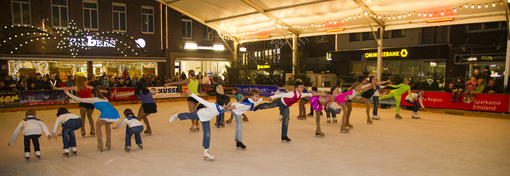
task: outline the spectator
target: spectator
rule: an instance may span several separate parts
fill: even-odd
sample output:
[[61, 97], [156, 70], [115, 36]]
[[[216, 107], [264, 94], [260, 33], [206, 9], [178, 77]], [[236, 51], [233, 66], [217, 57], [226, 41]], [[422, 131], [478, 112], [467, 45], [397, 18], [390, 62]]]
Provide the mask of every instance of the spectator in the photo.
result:
[[223, 83], [225, 84], [229, 84], [229, 79], [228, 74], [225, 73], [224, 75], [224, 79]]
[[114, 84], [117, 85], [115, 79], [114, 78], [110, 78], [109, 81], [109, 87], [117, 87], [115, 86], [114, 85]]
[[140, 81], [145, 84], [145, 80], [147, 79], [147, 75], [145, 74], [141, 77], [143, 78], [140, 78], [139, 82]]
[[127, 69], [124, 69], [123, 74], [122, 72], [123, 79], [128, 79], [130, 77], [129, 72]]
[[58, 74], [54, 73], [56, 74], [52, 74], [50, 77], [49, 82], [51, 86], [56, 87], [60, 87], [61, 80], [60, 82], [59, 79], [56, 79], [59, 77], [55, 76]]
[[144, 83], [145, 86], [148, 87], [152, 87], [152, 78], [153, 80], [152, 75], [148, 75], [145, 80]]
[[159, 86], [163, 86], [163, 84], [160, 79], [157, 79], [155, 83], [154, 82], [154, 86], [159, 87]]
[[[448, 86], [448, 89], [447, 87], [445, 91], [448, 92], [453, 92], [453, 88], [454, 84], [452, 83], [451, 82]], [[452, 102], [454, 102], [453, 100]]]
[[139, 80], [139, 79], [138, 75], [134, 75], [134, 76], [131, 80], [132, 85], [130, 86], [133, 87], [134, 87]]
[[35, 89], [31, 89], [34, 90], [41, 90], [41, 83], [42, 85], [41, 75], [39, 74], [37, 75], [36, 75], [34, 80], [33, 81], [34, 86], [35, 84]]
[[43, 77], [42, 81], [41, 82], [41, 89], [39, 90], [51, 90], [52, 88], [50, 82], [47, 78], [48, 77]]
[[134, 87], [132, 84], [131, 79], [126, 79], [124, 82], [125, 87]]
[[32, 83], [32, 85], [31, 83], [29, 88], [28, 86], [28, 90], [40, 90], [38, 89], [37, 89], [35, 83]]
[[4, 91], [13, 91], [16, 86], [17, 86], [15, 81], [11, 79], [13, 78], [10, 76], [5, 76], [4, 79], [3, 83], [4, 85]]
[[117, 85], [117, 87], [126, 87], [126, 86], [123, 79], [119, 79], [119, 81]]
[[483, 93], [487, 93], [492, 94], [497, 93], [501, 93], [501, 91], [496, 85], [495, 87], [495, 83], [493, 79], [490, 79], [488, 84], [486, 88], [484, 89]]
[[6, 91], [4, 90], [5, 86], [4, 81], [0, 81], [0, 91]]
[[462, 82], [462, 77], [459, 76], [454, 82], [453, 84], [452, 93], [452, 98], [451, 102], [455, 102], [455, 93], [459, 94], [458, 95], [457, 102], [460, 102], [461, 94], [464, 90], [465, 85], [463, 81]]
[[[490, 75], [491, 77], [491, 72], [489, 68], [489, 66], [485, 66], [484, 69], [483, 74], [482, 72], [482, 76], [483, 78], [485, 83], [488, 83], [491, 78]], [[488, 86], [488, 85], [489, 84], [485, 85]]]
[[17, 86], [17, 90], [20, 91], [28, 90], [29, 86], [25, 78], [23, 78], [18, 82]]
[[184, 71], [182, 71], [180, 79], [182, 80], [186, 80], [187, 79], [186, 75]]
[[476, 89], [474, 93], [477, 94], [482, 93], [484, 90], [486, 86], [485, 85], [484, 79], [482, 78], [478, 79], [478, 80]]
[[471, 75], [476, 77], [476, 81], [477, 80], [481, 78], [483, 78], [483, 75], [479, 73], [479, 70], [477, 69], [475, 69], [473, 75]]
[[164, 81], [164, 84], [170, 83], [170, 79], [166, 78]]
[[101, 88], [104, 90], [109, 90], [110, 86], [109, 85], [108, 75], [107, 77], [106, 73], [103, 73], [103, 74], [100, 80], [101, 84]]
[[77, 75], [73, 77], [74, 76], [69, 75], [68, 77], [67, 75], [66, 83], [65, 87], [70, 87], [75, 86], [75, 77], [77, 77]]
[[474, 91], [476, 91], [477, 81], [476, 76], [472, 76], [470, 80], [471, 81], [466, 82], [467, 90], [465, 92], [465, 96], [463, 101], [464, 103], [468, 103], [470, 102], [466, 102], [468, 95], [469, 95], [471, 101], [474, 101]]

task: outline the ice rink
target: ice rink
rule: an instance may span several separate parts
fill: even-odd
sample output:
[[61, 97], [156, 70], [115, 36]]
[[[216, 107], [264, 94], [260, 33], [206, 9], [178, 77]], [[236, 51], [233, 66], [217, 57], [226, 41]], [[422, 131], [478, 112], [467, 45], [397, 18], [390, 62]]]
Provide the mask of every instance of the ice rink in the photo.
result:
[[[394, 119], [395, 109], [379, 109], [379, 115], [383, 118], [372, 125], [366, 125], [365, 108], [354, 108], [351, 117], [351, 123], [354, 127], [348, 134], [340, 133], [340, 123], [326, 123], [325, 113], [321, 118], [322, 131], [326, 134], [324, 138], [315, 137], [315, 117], [297, 121], [298, 109], [297, 103], [291, 107], [288, 137], [292, 138], [292, 143], [281, 142], [281, 123], [278, 119], [278, 108], [246, 113], [250, 122], [243, 122], [243, 143], [247, 146], [247, 150], [236, 150], [234, 138], [234, 123], [227, 124], [225, 128], [212, 128], [210, 153], [217, 158], [215, 162], [203, 161], [202, 132], [189, 132], [191, 122], [178, 120], [170, 124], [166, 122], [174, 112], [188, 112], [187, 103], [183, 101], [158, 103], [158, 113], [149, 116], [153, 132], [152, 136], [142, 135], [144, 149], [140, 150], [133, 142], [131, 153], [124, 152], [125, 125], [120, 129], [112, 130], [112, 149], [101, 152], [96, 149], [97, 139], [88, 135], [83, 139], [76, 130], [78, 150], [78, 156], [62, 157], [62, 138], [48, 140], [41, 136], [41, 159], [35, 158], [32, 151], [30, 161], [25, 160], [23, 156], [23, 138], [21, 133], [12, 147], [7, 145], [15, 128], [24, 117], [24, 112], [0, 113], [0, 138], [4, 145], [0, 145], [0, 174], [4, 176], [11, 175], [80, 175], [84, 176], [103, 175], [492, 175], [510, 175], [510, 120], [502, 119], [420, 112], [421, 119], [411, 119], [411, 111], [401, 110], [402, 120]], [[51, 132], [55, 122], [57, 110], [37, 111], [37, 117], [43, 120]], [[129, 107], [137, 114], [140, 104], [115, 106], [119, 112]], [[100, 112], [95, 110], [93, 116], [95, 120], [100, 116]], [[79, 114], [79, 109], [70, 109], [72, 113]], [[90, 129], [87, 120], [86, 129], [88, 134]], [[226, 113], [227, 119], [231, 115]]]

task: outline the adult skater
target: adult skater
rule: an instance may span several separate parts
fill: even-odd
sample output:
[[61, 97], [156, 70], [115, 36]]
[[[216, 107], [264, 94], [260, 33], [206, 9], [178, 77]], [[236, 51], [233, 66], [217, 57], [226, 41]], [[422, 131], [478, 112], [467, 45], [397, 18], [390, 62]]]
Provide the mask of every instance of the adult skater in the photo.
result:
[[410, 82], [409, 78], [404, 78], [404, 83], [402, 83], [398, 85], [388, 85], [388, 86], [393, 88], [397, 88], [399, 89], [392, 90], [389, 94], [379, 98], [379, 100], [382, 100], [387, 98], [394, 97], [396, 101], [396, 113], [395, 118], [398, 119], [402, 119], [402, 118], [399, 114], [399, 110], [401, 98], [402, 94], [403, 94], [406, 92], [408, 92], [408, 94], [411, 94], [409, 83]]
[[270, 101], [276, 98], [278, 98], [276, 100], [271, 102], [272, 103], [264, 103], [260, 104], [254, 108], [254, 112], [260, 109], [268, 109], [272, 108], [279, 107], [280, 111], [280, 115], [282, 115], [283, 116], [281, 137], [282, 141], [290, 142], [291, 140], [287, 135], [289, 119], [289, 107], [304, 97], [309, 97], [313, 95], [314, 94], [308, 93], [303, 93], [303, 89], [304, 87], [302, 83], [301, 82], [297, 82], [293, 85], [295, 90], [284, 94], [280, 94], [271, 96], [267, 99]]
[[96, 122], [96, 135], [98, 143], [97, 149], [103, 152], [103, 146], [101, 126], [105, 125], [106, 139], [106, 146], [109, 150], [111, 147], [111, 130], [110, 126], [113, 122], [117, 122], [120, 117], [118, 112], [100, 92], [98, 87], [95, 87], [91, 92], [94, 98], [80, 98], [73, 95], [68, 92], [70, 91], [64, 91], [68, 96], [76, 101], [81, 102], [88, 103], [92, 103], [101, 113], [98, 120]]
[[143, 82], [140, 81], [136, 83], [136, 86], [134, 92], [122, 94], [116, 96], [129, 96], [133, 94], [139, 98], [141, 100], [142, 104], [139, 109], [137, 118], [139, 121], [143, 120], [147, 127], [145, 132], [144, 130], [144, 134], [150, 135], [152, 134], [151, 125], [150, 127], [149, 121], [147, 117], [149, 115], [157, 112], [157, 106], [155, 101], [153, 97], [154, 94], [159, 93], [156, 91], [151, 91], [147, 88], [146, 87]]
[[222, 114], [224, 111], [229, 110], [230, 101], [230, 97], [226, 95], [223, 95], [218, 98], [215, 103], [208, 102], [199, 97], [190, 90], [185, 91], [195, 100], [201, 103], [202, 106], [198, 106], [198, 110], [191, 113], [182, 113], [178, 114], [177, 112], [170, 118], [168, 122], [171, 123], [178, 118], [181, 120], [200, 120], [202, 124], [203, 130], [203, 147], [205, 148], [204, 153], [204, 159], [214, 161], [214, 156], [211, 156], [208, 150], [210, 145], [210, 137], [211, 137], [209, 121], [218, 115]]
[[[339, 94], [335, 97], [335, 101], [342, 107], [340, 108], [345, 110], [342, 116], [341, 132], [342, 133], [349, 133], [350, 130], [346, 128], [347, 127], [347, 117], [351, 114], [347, 114], [352, 111], [352, 107], [351, 105], [351, 109], [349, 112], [347, 105], [347, 101], [348, 101], [355, 97], [358, 92], [359, 92], [361, 88], [361, 84], [359, 82], [355, 82], [347, 91]], [[334, 87], [332, 87], [333, 92], [339, 92], [338, 88]]]
[[[177, 85], [186, 84], [189, 91], [190, 89], [193, 94], [194, 94], [198, 96], [199, 95], [198, 91], [199, 83], [203, 81], [201, 80], [196, 78], [194, 69], [188, 72], [189, 76], [190, 77], [186, 79], [181, 81], [178, 81], [170, 83], [164, 85], [165, 87], [171, 85]], [[194, 112], [198, 104], [198, 101], [194, 98], [192, 96], [188, 95], [188, 100], [187, 98], [189, 112], [191, 113]], [[190, 128], [190, 131], [195, 132], [200, 130], [199, 121], [200, 120], [195, 120], [191, 119], [192, 125]]]
[[[414, 119], [419, 119], [420, 117], [417, 113], [420, 106], [420, 104], [422, 108], [425, 108], [422, 101], [425, 96], [426, 92], [425, 89], [421, 89], [419, 92], [415, 92], [406, 96], [405, 101], [410, 104], [413, 104], [414, 106], [412, 117]], [[417, 100], [419, 101], [416, 101]]]
[[67, 157], [69, 156], [69, 149], [71, 146], [71, 151], [75, 156], [77, 153], [77, 147], [76, 142], [75, 135], [74, 131], [81, 128], [82, 124], [82, 121], [79, 116], [71, 113], [65, 108], [62, 107], [58, 109], [57, 114], [57, 118], [52, 132], [52, 136], [56, 139], [57, 139], [56, 131], [57, 131], [59, 125], [62, 124], [62, 133], [58, 136], [62, 136], [63, 144], [63, 150], [64, 150], [62, 154]]
[[25, 118], [22, 120], [14, 131], [13, 135], [9, 144], [9, 147], [13, 145], [22, 128], [24, 128], [23, 132], [24, 138], [24, 157], [28, 160], [30, 156], [30, 141], [32, 141], [34, 148], [35, 157], [39, 158], [41, 157], [39, 141], [40, 136], [41, 136], [43, 131], [47, 136], [48, 140], [51, 140], [51, 135], [46, 125], [40, 119], [36, 118], [36, 111], [32, 109], [28, 109], [26, 112]]

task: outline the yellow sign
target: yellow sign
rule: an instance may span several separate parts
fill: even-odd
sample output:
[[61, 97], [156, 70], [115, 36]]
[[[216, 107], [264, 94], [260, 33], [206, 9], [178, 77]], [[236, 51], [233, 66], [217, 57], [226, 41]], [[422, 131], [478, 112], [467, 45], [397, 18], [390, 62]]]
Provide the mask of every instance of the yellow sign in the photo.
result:
[[271, 66], [269, 65], [257, 65], [257, 69], [259, 70], [262, 69], [271, 68]]
[[[382, 57], [407, 57], [408, 53], [407, 49], [403, 49], [400, 51], [390, 51], [382, 52]], [[379, 56], [377, 52], [373, 52], [371, 53], [366, 53], [364, 54], [365, 58], [370, 58]]]

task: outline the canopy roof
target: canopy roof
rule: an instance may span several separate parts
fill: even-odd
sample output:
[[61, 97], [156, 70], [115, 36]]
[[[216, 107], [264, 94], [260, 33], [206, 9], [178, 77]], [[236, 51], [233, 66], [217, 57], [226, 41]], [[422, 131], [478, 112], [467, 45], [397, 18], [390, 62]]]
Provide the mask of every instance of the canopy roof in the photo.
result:
[[[371, 31], [371, 27], [384, 26], [385, 30], [426, 27], [434, 26], [499, 21], [506, 21], [505, 10], [508, 2], [496, 0], [374, 0], [156, 0], [216, 30], [221, 34], [240, 42], [253, 41], [263, 36], [269, 36], [273, 39], [287, 37], [293, 34], [301, 36], [323, 35], [328, 34], [327, 30], [333, 30], [337, 33], [346, 33]], [[428, 23], [427, 20], [452, 19], [452, 21]]]

